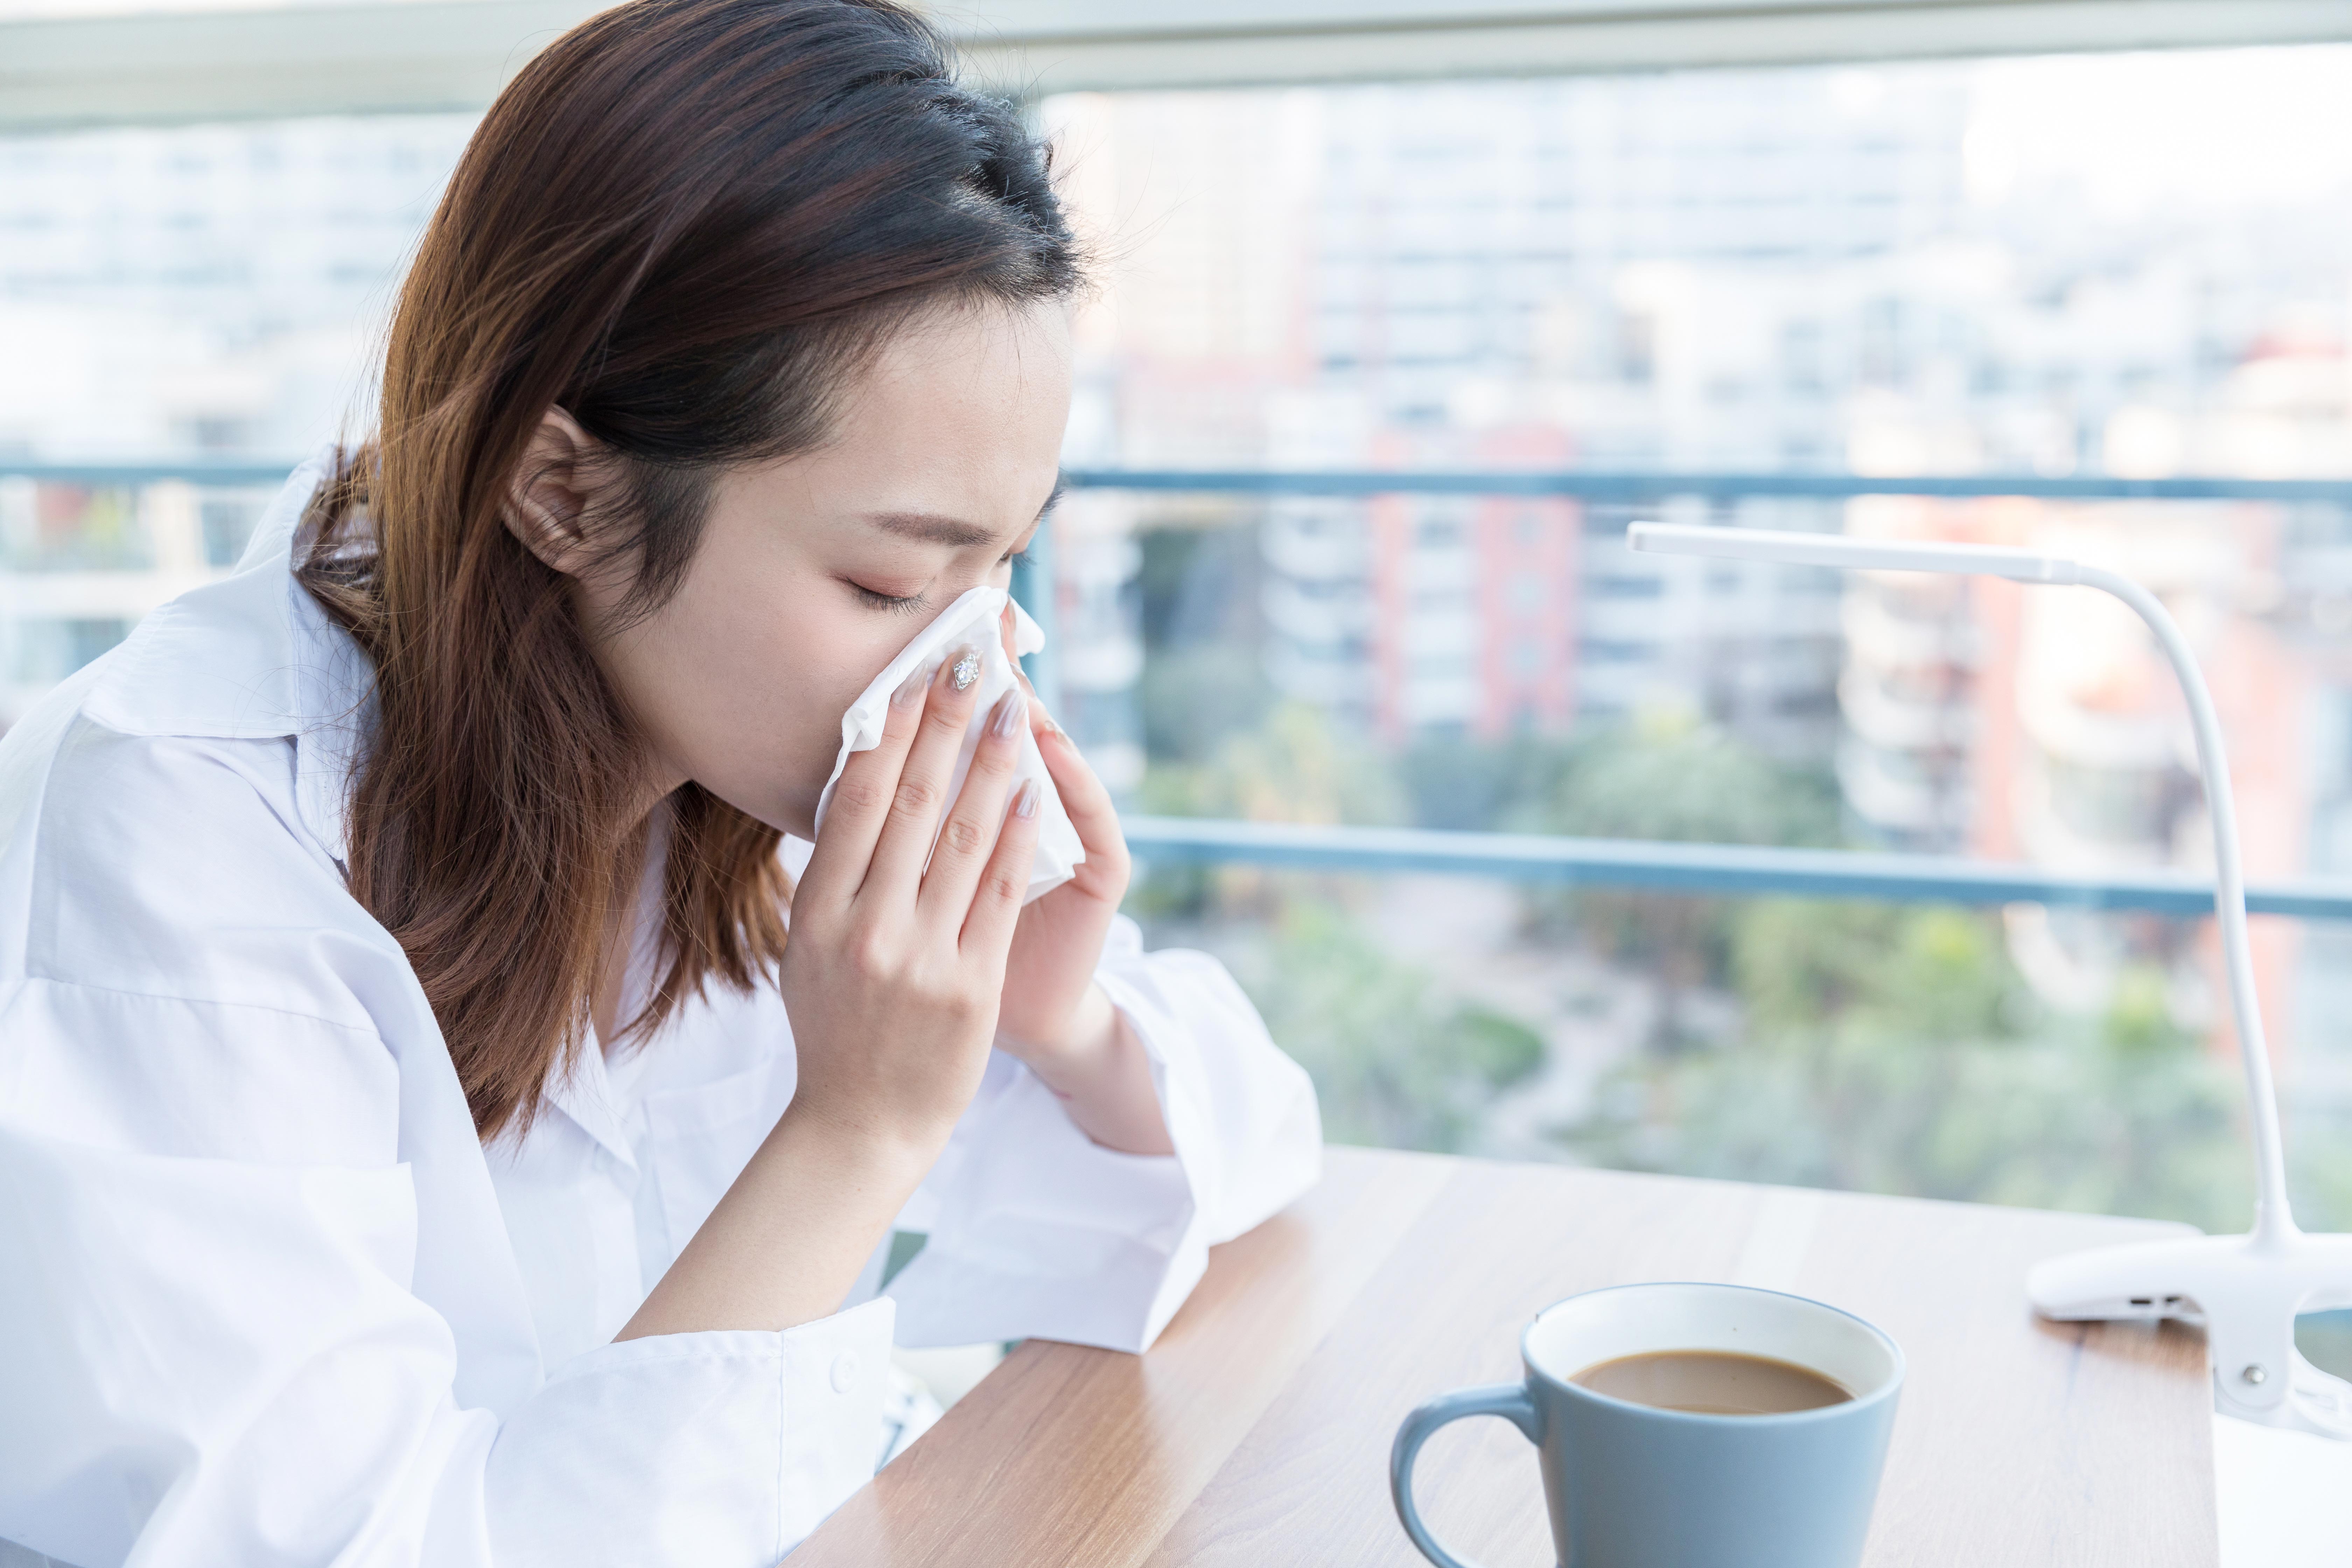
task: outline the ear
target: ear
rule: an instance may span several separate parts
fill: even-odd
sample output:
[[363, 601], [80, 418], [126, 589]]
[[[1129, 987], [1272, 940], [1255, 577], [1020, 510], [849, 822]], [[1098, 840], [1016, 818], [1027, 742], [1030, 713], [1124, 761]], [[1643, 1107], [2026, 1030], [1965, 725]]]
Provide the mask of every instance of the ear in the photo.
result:
[[542, 417], [511, 478], [502, 520], [510, 532], [549, 567], [568, 576], [580, 577], [594, 562], [594, 553], [586, 536], [587, 520], [597, 513], [596, 501], [612, 481], [599, 445], [562, 406], [551, 406]]

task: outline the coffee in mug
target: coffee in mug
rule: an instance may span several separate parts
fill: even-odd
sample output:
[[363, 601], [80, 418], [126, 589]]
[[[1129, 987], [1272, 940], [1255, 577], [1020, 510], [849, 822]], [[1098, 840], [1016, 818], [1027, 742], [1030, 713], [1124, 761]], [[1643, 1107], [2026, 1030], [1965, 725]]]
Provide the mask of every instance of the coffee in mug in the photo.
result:
[[1849, 1312], [1789, 1294], [1716, 1283], [1659, 1283], [1614, 1287], [1571, 1297], [1540, 1312], [1521, 1337], [1523, 1381], [1448, 1393], [1415, 1409], [1400, 1426], [1391, 1453], [1391, 1498], [1412, 1543], [1442, 1568], [1473, 1568], [1438, 1544], [1420, 1518], [1412, 1489], [1413, 1461], [1428, 1436], [1445, 1423], [1478, 1414], [1508, 1418], [1536, 1447], [1558, 1562], [1565, 1568], [1854, 1568], [1862, 1556], [1905, 1369], [1901, 1352], [1883, 1331]]
[[1807, 1367], [1778, 1358], [1719, 1351], [1675, 1350], [1632, 1354], [1595, 1363], [1572, 1375], [1572, 1384], [1616, 1398], [1664, 1409], [1714, 1415], [1775, 1415], [1814, 1409], [1848, 1401], [1853, 1395], [1837, 1382]]

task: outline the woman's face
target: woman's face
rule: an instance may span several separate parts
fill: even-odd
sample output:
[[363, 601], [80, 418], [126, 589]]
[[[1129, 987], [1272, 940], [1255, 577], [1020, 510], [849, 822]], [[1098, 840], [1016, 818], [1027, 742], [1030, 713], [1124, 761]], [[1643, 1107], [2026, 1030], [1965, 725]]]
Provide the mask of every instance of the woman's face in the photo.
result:
[[977, 584], [1003, 585], [1054, 495], [1072, 384], [1066, 311], [1059, 305], [942, 310], [925, 317], [887, 342], [845, 399], [828, 445], [784, 461], [732, 470], [716, 482], [701, 540], [677, 593], [657, 612], [614, 629], [619, 593], [592, 580], [580, 587], [583, 621], [601, 664], [646, 731], [662, 792], [690, 779], [764, 824], [813, 837], [814, 810], [839, 749], [842, 714], [898, 652], [952, 600]]

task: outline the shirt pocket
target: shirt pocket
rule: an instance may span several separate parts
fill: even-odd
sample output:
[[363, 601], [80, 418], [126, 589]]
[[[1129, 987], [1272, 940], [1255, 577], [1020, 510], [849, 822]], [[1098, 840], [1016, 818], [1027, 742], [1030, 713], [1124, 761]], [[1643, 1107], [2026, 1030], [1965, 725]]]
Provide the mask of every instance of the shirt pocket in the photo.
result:
[[698, 1230], [772, 1129], [789, 1098], [792, 1077], [772, 1059], [753, 1068], [705, 1084], [649, 1094], [646, 1103], [650, 1161], [673, 1259]]

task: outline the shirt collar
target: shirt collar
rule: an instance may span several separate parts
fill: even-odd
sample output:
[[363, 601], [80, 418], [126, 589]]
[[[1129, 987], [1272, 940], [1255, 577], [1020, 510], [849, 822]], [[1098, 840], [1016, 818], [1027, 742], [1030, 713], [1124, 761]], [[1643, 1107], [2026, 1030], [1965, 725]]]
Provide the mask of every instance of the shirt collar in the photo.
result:
[[181, 595], [150, 614], [115, 651], [81, 706], [85, 715], [121, 734], [238, 739], [289, 738], [295, 746], [297, 805], [306, 826], [339, 865], [347, 864], [347, 788], [372, 721], [372, 670], [365, 654], [292, 575], [291, 563], [310, 499], [333, 471], [338, 454], [329, 447], [297, 468], [262, 515], [237, 565], [227, 577]]

